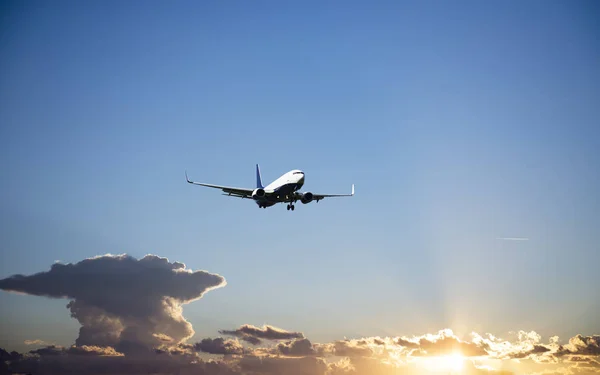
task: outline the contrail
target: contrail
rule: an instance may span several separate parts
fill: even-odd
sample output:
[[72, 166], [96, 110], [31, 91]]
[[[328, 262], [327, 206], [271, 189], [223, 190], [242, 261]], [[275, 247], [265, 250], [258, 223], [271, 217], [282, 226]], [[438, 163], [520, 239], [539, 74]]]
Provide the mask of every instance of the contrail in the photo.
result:
[[511, 241], [528, 241], [529, 239], [530, 238], [522, 237], [500, 237], [496, 239], [498, 240]]

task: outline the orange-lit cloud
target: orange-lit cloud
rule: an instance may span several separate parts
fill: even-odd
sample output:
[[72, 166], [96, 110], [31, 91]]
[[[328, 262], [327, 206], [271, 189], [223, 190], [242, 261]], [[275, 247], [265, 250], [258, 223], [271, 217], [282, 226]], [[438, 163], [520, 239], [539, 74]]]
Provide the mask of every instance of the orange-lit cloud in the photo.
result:
[[[30, 371], [48, 366], [48, 373], [60, 373], [72, 365], [84, 372], [94, 374], [92, 366], [85, 372], [85, 363], [79, 359], [82, 355], [94, 358], [88, 364], [105, 369], [107, 374], [118, 373], [126, 367], [130, 373], [143, 373], [152, 366], [166, 374], [175, 369], [181, 373], [260, 375], [275, 374], [332, 375], [356, 375], [443, 374], [452, 373], [469, 375], [498, 374], [529, 374], [533, 375], [552, 374], [600, 374], [600, 336], [576, 335], [563, 344], [558, 337], [551, 337], [545, 343], [537, 332], [518, 332], [516, 339], [510, 341], [488, 334], [471, 333], [468, 339], [457, 337], [449, 328], [437, 332], [419, 336], [381, 337], [369, 337], [340, 340], [328, 343], [312, 343], [306, 338], [298, 338], [262, 347], [245, 347], [235, 339], [206, 338], [194, 344], [181, 344], [143, 356], [147, 361], [140, 360], [139, 356], [126, 356], [110, 347], [74, 346], [67, 348], [52, 346], [31, 351], [24, 355], [14, 356], [7, 360], [13, 371]], [[223, 355], [213, 360], [202, 358], [201, 353]], [[277, 328], [277, 337], [283, 337], [292, 332]], [[261, 329], [262, 335], [268, 335], [266, 327]]]
[[[68, 265], [54, 264], [50, 271], [28, 276], [14, 276], [0, 281], [1, 289], [57, 298], [64, 297], [73, 299], [68, 305], [72, 314], [82, 325], [79, 336], [72, 347], [47, 346], [40, 340], [31, 340], [26, 343], [41, 347], [23, 354], [0, 350], [0, 372], [57, 374], [72, 373], [99, 374], [153, 374], [254, 375], [296, 374], [301, 375], [385, 375], [441, 374], [490, 375], [518, 374], [543, 375], [600, 374], [600, 335], [577, 335], [565, 341], [556, 336], [545, 339], [535, 331], [518, 331], [513, 339], [505, 339], [489, 333], [473, 332], [465, 337], [456, 335], [450, 328], [417, 336], [361, 337], [319, 343], [310, 341], [303, 333], [267, 325], [261, 327], [245, 324], [236, 329], [219, 331], [221, 335], [233, 337], [204, 338], [195, 343], [187, 341], [194, 331], [182, 314], [182, 304], [198, 299], [207, 291], [225, 285], [225, 278], [203, 271], [188, 271], [183, 264], [155, 256], [147, 256], [139, 260], [126, 256], [107, 255]], [[140, 347], [146, 350], [133, 350]]]
[[289, 332], [279, 328], [267, 325], [266, 325], [261, 328], [246, 324], [235, 330], [224, 330], [218, 331], [224, 335], [229, 335], [238, 337], [243, 340], [255, 345], [261, 343], [263, 339], [268, 340], [286, 340], [304, 337], [302, 333], [296, 332]]

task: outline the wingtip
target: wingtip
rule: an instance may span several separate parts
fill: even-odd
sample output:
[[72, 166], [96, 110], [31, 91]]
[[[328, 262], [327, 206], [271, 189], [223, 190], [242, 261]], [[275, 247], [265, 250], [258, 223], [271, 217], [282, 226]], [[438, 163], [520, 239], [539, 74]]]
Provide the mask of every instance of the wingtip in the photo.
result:
[[355, 191], [355, 187], [353, 183], [352, 186], [351, 195], [354, 196]]
[[188, 177], [187, 173], [187, 169], [185, 172], [186, 180], [189, 184], [191, 182]]

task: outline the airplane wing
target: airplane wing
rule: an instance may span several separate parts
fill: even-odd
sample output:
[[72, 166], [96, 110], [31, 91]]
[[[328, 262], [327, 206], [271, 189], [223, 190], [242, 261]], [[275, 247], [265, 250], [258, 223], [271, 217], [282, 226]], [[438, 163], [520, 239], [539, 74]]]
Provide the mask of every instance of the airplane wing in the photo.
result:
[[[349, 194], [324, 194], [312, 193], [313, 195], [313, 200], [317, 202], [325, 198], [330, 197], [346, 197], [353, 196], [355, 191], [354, 186], [354, 184], [352, 184], [351, 193]], [[298, 198], [299, 199], [300, 199], [303, 193], [297, 192], [296, 194]]]
[[220, 189], [228, 195], [242, 198], [246, 198], [251, 197], [254, 189], [241, 188], [224, 186], [197, 182], [191, 181], [188, 177], [186, 171], [186, 179], [188, 183], [196, 185], [208, 187], [213, 188]]

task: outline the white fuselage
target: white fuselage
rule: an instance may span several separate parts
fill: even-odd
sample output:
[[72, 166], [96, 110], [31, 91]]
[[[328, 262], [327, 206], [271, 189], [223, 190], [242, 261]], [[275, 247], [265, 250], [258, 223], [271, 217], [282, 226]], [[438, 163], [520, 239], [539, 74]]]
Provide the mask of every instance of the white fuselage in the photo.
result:
[[275, 203], [288, 201], [290, 196], [300, 189], [301, 189], [304, 184], [305, 178], [304, 173], [300, 170], [293, 170], [284, 174], [263, 188], [267, 195], [267, 196], [256, 203], [260, 206], [273, 206]]
[[290, 191], [295, 191], [301, 188], [304, 183], [305, 176], [303, 172], [299, 170], [293, 170], [284, 174], [264, 188], [266, 192], [277, 191], [283, 189], [287, 190], [287, 187], [291, 188], [296, 187], [296, 188]]

